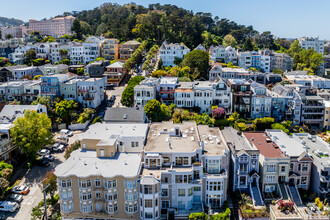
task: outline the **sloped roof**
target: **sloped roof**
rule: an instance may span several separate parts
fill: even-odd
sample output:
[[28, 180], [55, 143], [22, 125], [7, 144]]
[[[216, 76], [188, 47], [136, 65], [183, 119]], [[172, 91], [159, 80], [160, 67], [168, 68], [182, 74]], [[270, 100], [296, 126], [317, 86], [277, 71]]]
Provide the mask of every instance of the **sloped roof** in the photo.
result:
[[120, 122], [131, 123], [144, 123], [145, 117], [145, 113], [143, 108], [137, 108], [131, 107], [133, 108], [120, 107], [117, 107], [113, 108], [108, 108], [105, 113], [104, 120], [105, 122], [109, 123], [111, 122], [116, 123]]

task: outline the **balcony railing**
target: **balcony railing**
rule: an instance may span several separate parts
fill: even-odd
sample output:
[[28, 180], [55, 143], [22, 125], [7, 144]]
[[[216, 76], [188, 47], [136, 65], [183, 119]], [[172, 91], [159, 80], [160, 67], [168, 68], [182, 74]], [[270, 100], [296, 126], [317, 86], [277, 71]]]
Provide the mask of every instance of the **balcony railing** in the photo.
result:
[[167, 90], [163, 89], [161, 89], [160, 88], [159, 93], [173, 93], [176, 91], [173, 89], [165, 89]]
[[78, 92], [81, 93], [88, 93], [90, 91], [87, 89], [78, 89]]
[[86, 97], [84, 95], [83, 100], [94, 100], [94, 97], [90, 96]]

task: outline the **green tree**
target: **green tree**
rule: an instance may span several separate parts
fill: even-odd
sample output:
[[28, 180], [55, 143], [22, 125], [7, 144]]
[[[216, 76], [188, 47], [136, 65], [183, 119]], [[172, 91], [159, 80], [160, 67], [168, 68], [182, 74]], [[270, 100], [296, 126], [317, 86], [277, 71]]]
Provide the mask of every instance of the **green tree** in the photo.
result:
[[36, 100], [31, 103], [33, 105], [39, 105], [37, 104], [45, 105], [47, 107], [47, 111], [50, 112], [52, 110], [51, 106], [52, 102], [51, 97], [47, 96], [41, 96], [43, 97], [38, 96]]
[[59, 63], [59, 64], [63, 64], [70, 65], [70, 59], [62, 59]]
[[272, 124], [274, 123], [274, 118], [269, 117], [266, 117], [262, 118], [258, 118], [253, 121], [253, 125], [254, 125], [256, 130], [259, 131], [263, 131], [267, 129], [270, 129]]
[[65, 159], [68, 159], [73, 151], [74, 151], [81, 148], [81, 145], [79, 141], [75, 141], [75, 142], [71, 144], [68, 148], [66, 148], [64, 156]]
[[50, 131], [51, 125], [51, 121], [45, 113], [40, 114], [35, 111], [26, 110], [23, 117], [18, 118], [14, 121], [13, 126], [10, 130], [13, 141], [18, 147], [22, 149], [27, 156], [30, 161], [35, 160], [36, 152], [42, 148], [42, 147], [52, 143], [53, 134]]
[[246, 38], [245, 43], [244, 41], [243, 49], [246, 51], [253, 51], [254, 50], [251, 38], [247, 37], [249, 38]]
[[0, 199], [4, 199], [5, 193], [9, 185], [9, 184], [8, 180], [2, 177], [0, 177]]
[[64, 119], [67, 123], [68, 122], [68, 118], [71, 113], [72, 113], [73, 109], [77, 107], [77, 104], [72, 100], [67, 100], [65, 99], [55, 104], [55, 113], [60, 119]]
[[150, 75], [153, 77], [159, 78], [163, 76], [166, 76], [167, 74], [167, 72], [163, 70], [158, 70], [154, 72]]
[[83, 38], [82, 28], [79, 20], [76, 18], [73, 22], [71, 29], [71, 30], [75, 32], [75, 38], [79, 40], [82, 40]]
[[174, 60], [174, 62], [173, 63], [178, 66], [180, 65], [183, 60], [183, 59], [179, 57], [175, 57]]
[[32, 79], [34, 80], [38, 80], [44, 75], [37, 75]]
[[68, 50], [62, 49], [59, 50], [59, 55], [60, 55], [62, 59], [67, 59], [68, 55]]
[[131, 78], [128, 83], [122, 94], [121, 99], [121, 104], [127, 107], [129, 107], [133, 106], [134, 102], [134, 87], [140, 83], [144, 78], [143, 76], [136, 76], [132, 78]]
[[42, 180], [43, 180], [43, 183], [47, 186], [49, 186], [46, 189], [46, 194], [49, 194], [51, 197], [52, 200], [54, 197], [54, 195], [57, 190], [57, 178], [55, 174], [54, 175], [54, 171], [48, 171], [45, 176], [44, 176]]
[[144, 108], [146, 115], [152, 122], [158, 122], [162, 121], [164, 117], [163, 113], [161, 109], [161, 105], [159, 101], [155, 99], [148, 101]]
[[289, 131], [283, 124], [279, 123], [275, 123], [271, 125], [271, 129], [281, 130], [288, 134], [289, 134]]
[[24, 61], [26, 64], [30, 64], [32, 60], [36, 59], [36, 54], [35, 50], [31, 49], [25, 53], [24, 56]]
[[94, 119], [92, 124], [98, 123], [102, 123], [102, 120], [100, 116], [98, 116]]
[[48, 42], [48, 43], [55, 42], [56, 42], [56, 39], [55, 38], [51, 36], [49, 36], [45, 37], [42, 41], [43, 43]]
[[236, 47], [237, 43], [236, 39], [231, 34], [227, 34], [223, 39], [223, 44], [225, 47], [230, 46], [234, 48]]
[[6, 34], [5, 38], [8, 39], [12, 39], [14, 37], [10, 34]]
[[[190, 73], [194, 75], [200, 74], [200, 78], [207, 79], [208, 79], [209, 61], [209, 55], [208, 53], [201, 50], [193, 50], [184, 56], [184, 58], [181, 64], [184, 68], [186, 66], [190, 68]], [[197, 70], [197, 74], [196, 72]]]
[[77, 75], [81, 75], [79, 76], [84, 75], [84, 68], [77, 68]]

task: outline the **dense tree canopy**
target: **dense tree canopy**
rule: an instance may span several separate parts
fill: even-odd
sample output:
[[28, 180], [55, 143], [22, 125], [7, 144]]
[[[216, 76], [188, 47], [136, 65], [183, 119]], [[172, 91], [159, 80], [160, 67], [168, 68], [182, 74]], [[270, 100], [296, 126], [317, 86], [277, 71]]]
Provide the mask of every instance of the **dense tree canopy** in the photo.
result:
[[190, 68], [190, 71], [194, 78], [199, 78], [208, 79], [209, 59], [209, 55], [207, 52], [200, 50], [194, 50], [185, 55], [181, 65], [185, 67], [186, 66]]
[[31, 162], [35, 159], [36, 152], [46, 145], [51, 144], [53, 135], [50, 130], [51, 126], [51, 121], [45, 113], [40, 114], [35, 111], [26, 110], [23, 117], [17, 118], [14, 122], [13, 126], [10, 131], [15, 144], [22, 149]]
[[[213, 17], [211, 13], [205, 13], [201, 12], [193, 13], [192, 11], [184, 9], [174, 5], [167, 4], [163, 5], [158, 4], [150, 4], [147, 8], [134, 3], [122, 5], [110, 3], [106, 3], [92, 10], [87, 10], [71, 13], [77, 17], [73, 29], [77, 34], [77, 38], [83, 35], [92, 34], [103, 35], [107, 37], [116, 37], [123, 41], [136, 38], [140, 38], [144, 40], [148, 40], [155, 41], [159, 43], [165, 40], [169, 42], [184, 42], [188, 47], [193, 48], [200, 44], [206, 46], [222, 44], [222, 39], [230, 33], [236, 40], [238, 44], [243, 45], [245, 38], [250, 37], [255, 42], [263, 48], [265, 43], [269, 45], [273, 44], [273, 38], [269, 38], [270, 35], [264, 34], [260, 34], [254, 30], [252, 26], [246, 26], [238, 24], [225, 18]], [[271, 40], [269, 43], [264, 40]]]
[[144, 78], [143, 76], [135, 76], [129, 80], [127, 85], [122, 94], [121, 99], [121, 104], [123, 104], [125, 106], [129, 107], [133, 106], [134, 102], [134, 87], [140, 83]]

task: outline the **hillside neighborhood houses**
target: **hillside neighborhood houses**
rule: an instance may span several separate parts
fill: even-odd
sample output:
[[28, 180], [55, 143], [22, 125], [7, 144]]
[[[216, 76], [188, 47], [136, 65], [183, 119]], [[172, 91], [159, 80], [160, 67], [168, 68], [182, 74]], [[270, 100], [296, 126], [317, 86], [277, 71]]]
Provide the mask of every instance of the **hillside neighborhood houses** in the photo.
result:
[[[52, 143], [42, 147], [35, 156], [45, 163], [28, 165], [29, 170], [44, 169], [36, 175], [53, 170], [57, 187], [54, 195], [58, 193], [58, 218], [67, 220], [90, 219], [209, 219], [190, 216], [201, 212], [213, 219], [247, 219], [298, 220], [329, 219], [330, 209], [327, 202], [330, 198], [330, 79], [326, 73], [330, 68], [330, 57], [324, 56], [324, 62], [314, 74], [296, 69], [293, 57], [279, 50], [261, 49], [248, 50], [230, 45], [195, 45], [191, 49], [182, 42], [156, 41], [144, 48], [145, 41], [134, 39], [124, 42], [119, 38], [112, 38], [113, 32], [99, 36], [87, 36], [82, 40], [71, 40], [62, 36], [75, 34], [72, 27], [76, 18], [72, 15], [38, 21], [31, 19], [28, 26], [1, 27], [0, 57], [8, 61], [9, 66], [0, 64], [0, 159], [20, 170], [18, 159], [24, 152], [13, 139], [13, 126], [31, 110], [51, 118]], [[180, 63], [193, 51], [204, 51], [206, 62], [205, 75], [196, 74], [198, 67], [191, 68], [193, 77], [183, 71]], [[304, 37], [297, 39], [300, 47], [307, 50], [312, 48], [318, 53], [325, 55], [326, 42], [317, 38]], [[30, 194], [39, 191], [45, 180], [39, 175], [31, 186]], [[41, 36], [53, 36], [54, 42], [31, 39], [36, 31]], [[18, 213], [33, 203], [27, 192]], [[32, 51], [36, 54], [34, 58], [42, 63], [26, 62], [27, 54]], [[163, 115], [165, 110], [167, 115], [158, 120], [153, 120], [152, 114]], [[220, 109], [223, 114], [220, 118], [215, 117], [215, 111]], [[183, 113], [175, 120], [173, 115]], [[41, 194], [33, 198], [43, 199]], [[148, 105], [156, 100], [153, 106]]]

